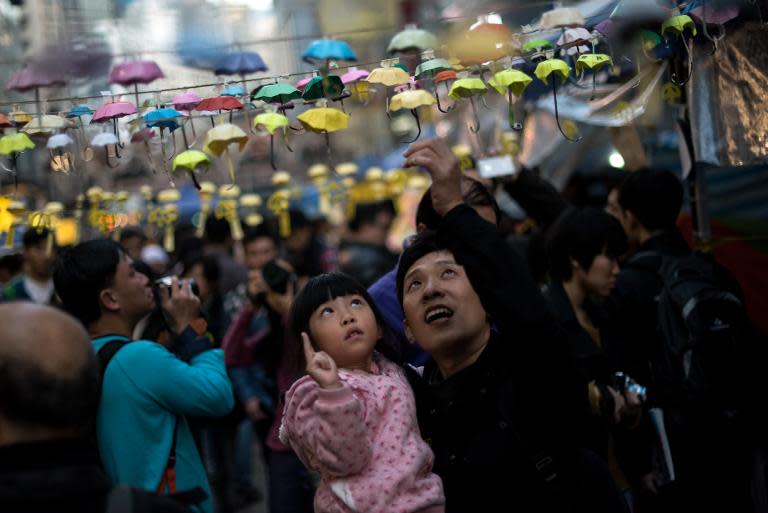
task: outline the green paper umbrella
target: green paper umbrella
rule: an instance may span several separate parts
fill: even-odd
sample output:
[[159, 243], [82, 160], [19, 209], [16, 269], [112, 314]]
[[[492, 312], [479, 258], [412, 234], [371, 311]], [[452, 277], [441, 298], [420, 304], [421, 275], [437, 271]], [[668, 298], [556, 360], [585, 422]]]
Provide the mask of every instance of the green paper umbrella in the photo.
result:
[[277, 130], [281, 128], [283, 129], [284, 141], [286, 146], [289, 151], [293, 151], [287, 143], [287, 132], [286, 128], [290, 126], [288, 118], [284, 115], [276, 113], [268, 112], [257, 115], [254, 119], [253, 124], [255, 129], [265, 128], [270, 135], [270, 162], [273, 170], [277, 170], [274, 154], [274, 135]]
[[597, 72], [603, 68], [613, 64], [612, 58], [609, 55], [592, 53], [593, 54], [584, 54], [580, 55], [576, 63], [575, 67], [577, 75], [582, 76], [587, 69], [592, 71], [592, 95], [591, 100], [595, 98], [596, 80]]
[[509, 102], [508, 111], [508, 116], [510, 127], [516, 130], [521, 130], [523, 125], [516, 123], [514, 117], [514, 108], [513, 95], [517, 97], [522, 96], [525, 90], [532, 81], [532, 78], [523, 72], [515, 69], [507, 69], [496, 73], [489, 81], [488, 84], [501, 94], [506, 94]]
[[580, 140], [580, 137], [573, 139], [566, 134], [561, 125], [559, 118], [557, 99], [557, 77], [559, 76], [563, 84], [567, 81], [570, 73], [570, 68], [565, 61], [558, 59], [548, 59], [539, 63], [533, 73], [543, 82], [548, 85], [550, 77], [552, 77], [552, 82], [554, 102], [555, 115], [558, 128], [563, 136], [569, 141], [574, 142]]
[[488, 90], [486, 85], [480, 78], [461, 78], [454, 82], [449, 91], [449, 95], [452, 99], [457, 100], [464, 98], [469, 98], [475, 119], [475, 127], [469, 126], [470, 132], [477, 133], [480, 129], [480, 123], [474, 99], [475, 96], [487, 93]]
[[414, 25], [407, 25], [405, 29], [395, 35], [390, 42], [387, 49], [388, 53], [412, 51], [421, 51], [436, 48], [438, 43], [436, 38], [432, 33], [418, 28]]
[[201, 191], [201, 187], [195, 175], [195, 170], [200, 169], [206, 170], [210, 164], [210, 158], [204, 152], [196, 150], [187, 150], [180, 153], [173, 159], [172, 168], [174, 172], [176, 172], [181, 169], [187, 172], [197, 189]]

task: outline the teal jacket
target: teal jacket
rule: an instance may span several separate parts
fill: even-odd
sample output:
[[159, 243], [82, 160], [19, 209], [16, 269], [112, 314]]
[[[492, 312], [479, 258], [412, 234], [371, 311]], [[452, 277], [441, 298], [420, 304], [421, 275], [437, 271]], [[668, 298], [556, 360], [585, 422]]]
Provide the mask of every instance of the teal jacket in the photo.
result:
[[[207, 476], [185, 416], [223, 416], [230, 412], [234, 403], [232, 388], [226, 372], [222, 350], [206, 350], [193, 357], [187, 364], [158, 343], [141, 340], [127, 344], [116, 353], [106, 370], [97, 420], [97, 435], [100, 454], [107, 473], [115, 485], [127, 485], [153, 491], [158, 488], [171, 450], [174, 426], [178, 423], [176, 454], [177, 491], [183, 491], [199, 486], [210, 496]], [[107, 336], [92, 340], [95, 352], [108, 342], [123, 337]], [[199, 511], [211, 513], [212, 507], [210, 499], [205, 501]]]

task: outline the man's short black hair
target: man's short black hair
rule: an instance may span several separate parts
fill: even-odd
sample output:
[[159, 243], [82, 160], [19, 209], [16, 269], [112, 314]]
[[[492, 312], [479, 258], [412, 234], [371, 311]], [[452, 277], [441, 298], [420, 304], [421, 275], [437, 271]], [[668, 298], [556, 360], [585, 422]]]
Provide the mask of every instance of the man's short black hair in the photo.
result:
[[311, 227], [311, 223], [302, 210], [294, 208], [290, 208], [289, 211], [289, 216], [290, 220], [291, 230], [297, 230], [309, 226]]
[[[496, 200], [489, 190], [479, 181], [467, 176], [462, 176], [462, 195], [465, 203], [472, 207], [491, 206], [496, 214], [497, 222], [501, 219], [501, 211]], [[431, 192], [431, 186], [423, 195], [418, 205], [416, 215], [416, 225], [423, 224], [428, 230], [436, 230], [441, 221], [441, 216], [436, 212], [432, 203]]]
[[622, 184], [619, 193], [618, 201], [622, 209], [626, 210], [632, 213], [647, 231], [668, 230], [674, 228], [683, 203], [683, 188], [679, 179], [672, 173], [666, 170], [646, 168], [629, 174]]
[[377, 220], [379, 213], [383, 211], [389, 213], [394, 217], [396, 213], [394, 203], [389, 199], [371, 203], [358, 203], [355, 207], [355, 213], [354, 217], [349, 223], [350, 230], [357, 231], [363, 226], [369, 224], [375, 224]]
[[127, 240], [133, 238], [138, 238], [142, 241], [146, 241], [147, 237], [143, 229], [139, 226], [127, 226], [122, 228], [120, 232], [119, 242], [122, 243]]
[[279, 237], [265, 222], [259, 225], [246, 231], [242, 242], [244, 246], [258, 239], [265, 238], [270, 239], [277, 247], [279, 244]]
[[29, 248], [37, 246], [42, 243], [47, 243], [48, 237], [50, 232], [47, 228], [43, 228], [37, 229], [31, 227], [25, 231], [22, 240], [22, 244], [23, 248]]
[[124, 255], [122, 247], [115, 241], [108, 239], [96, 239], [81, 243], [60, 253], [55, 262], [53, 274], [55, 289], [65, 309], [87, 327], [101, 317], [101, 308], [98, 294], [104, 289], [112, 285], [119, 262]]
[[231, 228], [228, 220], [224, 218], [219, 218], [214, 215], [207, 216], [205, 227], [205, 237], [208, 242], [216, 244], [224, 244], [231, 236]]
[[601, 210], [589, 207], [585, 208], [570, 208], [563, 213], [551, 228], [547, 243], [547, 252], [549, 260], [550, 276], [555, 282], [562, 282], [571, 278], [572, 272], [571, 258], [575, 261], [586, 271], [590, 268], [595, 257], [603, 253], [607, 256], [617, 258], [626, 252], [627, 248], [626, 236], [619, 222], [612, 216]]
[[435, 232], [431, 230], [426, 230], [418, 235], [404, 251], [401, 255], [398, 265], [396, 280], [398, 298], [401, 305], [403, 301], [404, 285], [404, 280], [407, 273], [416, 262], [423, 257], [434, 252], [448, 250], [439, 240]]
[[3, 417], [19, 426], [81, 431], [92, 423], [96, 416], [99, 401], [98, 380], [98, 365], [94, 354], [89, 352], [88, 361], [77, 375], [66, 377], [58, 376], [41, 368], [28, 360], [6, 355], [0, 357], [0, 411]]

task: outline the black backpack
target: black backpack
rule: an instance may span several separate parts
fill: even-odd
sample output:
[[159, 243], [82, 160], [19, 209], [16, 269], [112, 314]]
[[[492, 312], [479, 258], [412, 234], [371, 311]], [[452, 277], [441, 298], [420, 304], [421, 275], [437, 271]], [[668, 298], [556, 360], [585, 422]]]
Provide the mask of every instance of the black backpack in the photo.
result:
[[711, 414], [722, 417], [734, 416], [740, 408], [738, 402], [743, 390], [743, 379], [748, 350], [748, 321], [743, 303], [729, 279], [730, 275], [708, 254], [693, 252], [684, 256], [667, 256], [654, 252], [641, 252], [632, 257], [631, 262], [650, 258], [662, 262], [656, 271], [663, 284], [657, 298], [657, 330], [661, 337], [662, 344], [652, 364], [654, 380], [662, 407], [679, 423], [690, 415]]

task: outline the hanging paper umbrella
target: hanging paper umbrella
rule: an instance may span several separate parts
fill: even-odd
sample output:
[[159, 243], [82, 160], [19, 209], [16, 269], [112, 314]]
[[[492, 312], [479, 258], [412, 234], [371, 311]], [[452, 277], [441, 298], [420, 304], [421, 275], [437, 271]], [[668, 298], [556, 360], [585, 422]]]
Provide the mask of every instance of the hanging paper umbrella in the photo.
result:
[[570, 56], [575, 55], [589, 51], [589, 45], [593, 35], [583, 27], [578, 27], [574, 28], [565, 29], [563, 33], [557, 41], [557, 47], [565, 47], [565, 53]]
[[590, 70], [592, 73], [592, 95], [591, 100], [595, 99], [596, 79], [597, 72], [607, 66], [612, 66], [613, 62], [610, 56], [605, 54], [600, 54], [593, 53], [589, 54], [582, 54], [578, 59], [575, 66], [577, 75], [582, 76], [586, 70]]
[[330, 156], [330, 133], [348, 128], [349, 116], [340, 110], [326, 107], [318, 107], [307, 110], [297, 117], [305, 128], [316, 133], [325, 133], [327, 149]]
[[314, 75], [303, 78], [296, 82], [295, 86], [298, 90], [303, 91], [306, 86], [314, 77]]
[[186, 92], [188, 93], [182, 93], [174, 96], [171, 102], [173, 104], [174, 108], [180, 111], [186, 111], [188, 112], [197, 108], [198, 104], [202, 101], [201, 97], [194, 93]]
[[585, 25], [585, 19], [583, 14], [576, 8], [565, 7], [551, 10], [543, 13], [541, 18], [540, 25], [542, 29], [550, 29], [570, 27], [579, 27]]
[[693, 56], [689, 46], [689, 39], [692, 43], [693, 38], [697, 33], [696, 25], [689, 15], [674, 16], [666, 20], [662, 25], [661, 33], [668, 41], [673, 37], [678, 37], [681, 41], [686, 51], [688, 71], [687, 78], [681, 81], [677, 70], [673, 71], [671, 75], [672, 82], [679, 86], [685, 85], [690, 80], [693, 70], [692, 60]]
[[5, 84], [6, 89], [24, 92], [31, 90], [35, 90], [35, 102], [39, 118], [42, 114], [42, 108], [40, 102], [39, 88], [46, 87], [62, 86], [66, 84], [66, 80], [57, 70], [50, 66], [46, 66], [38, 63], [32, 63], [13, 74], [9, 80]]
[[441, 105], [439, 93], [437, 88], [440, 83], [445, 85], [446, 94], [449, 93], [450, 87], [453, 82], [458, 79], [457, 73], [453, 70], [444, 70], [437, 73], [434, 78], [435, 88], [435, 92], [438, 108], [441, 112], [446, 113], [450, 112], [453, 108], [453, 105], [443, 109]]
[[[389, 59], [381, 62], [381, 67], [374, 69], [365, 80], [370, 84], [381, 84], [387, 87], [391, 87], [399, 85], [408, 84], [410, 78], [407, 72], [402, 68], [398, 66], [398, 59]], [[389, 117], [389, 93], [387, 93], [386, 102], [386, 112]]]
[[488, 84], [501, 94], [506, 94], [509, 103], [508, 112], [508, 116], [510, 127], [515, 130], [522, 130], [522, 124], [515, 122], [514, 115], [514, 107], [513, 96], [520, 98], [528, 86], [532, 82], [532, 78], [523, 72], [515, 69], [507, 69], [496, 73], [489, 81]]
[[41, 115], [43, 116], [36, 117], [24, 126], [21, 130], [31, 136], [39, 135], [46, 136], [51, 135], [53, 131], [67, 128], [71, 126], [67, 119], [63, 117], [54, 115]]
[[404, 52], [420, 52], [429, 49], [433, 49], [437, 47], [437, 38], [431, 33], [422, 29], [418, 29], [415, 25], [409, 24], [400, 32], [395, 35], [391, 40], [387, 48], [387, 53]]
[[56, 170], [67, 172], [74, 169], [74, 164], [71, 153], [67, 148], [73, 144], [74, 144], [74, 140], [67, 134], [57, 134], [50, 137], [46, 143], [46, 147], [49, 151], [52, 163], [52, 167]]
[[336, 101], [344, 95], [344, 86], [340, 77], [334, 74], [330, 74], [325, 77], [313, 77], [305, 87], [302, 94], [302, 98], [306, 101], [312, 101], [324, 98], [328, 98]]
[[460, 78], [454, 82], [449, 91], [449, 96], [455, 100], [459, 100], [463, 98], [469, 98], [475, 119], [475, 127], [469, 126], [470, 132], [477, 133], [480, 129], [480, 123], [479, 118], [474, 100], [475, 96], [487, 93], [487, 88], [484, 82], [478, 78]]
[[82, 119], [83, 116], [91, 116], [94, 112], [89, 106], [84, 104], [74, 106], [67, 112], [66, 117], [72, 119], [77, 119], [77, 124], [79, 129], [82, 144], [85, 144], [85, 138], [84, 125]]
[[148, 61], [130, 61], [116, 65], [111, 71], [109, 77], [109, 83], [115, 83], [124, 86], [128, 86], [133, 85], [136, 103], [137, 108], [140, 104], [138, 88], [138, 84], [148, 84], [159, 78], [163, 78], [165, 76], [156, 62], [147, 60]]
[[560, 77], [562, 84], [566, 82], [570, 74], [570, 68], [565, 61], [558, 59], [547, 59], [537, 65], [534, 74], [543, 82], [548, 85], [551, 77], [553, 91], [555, 114], [557, 125], [562, 135], [569, 141], [574, 142], [580, 140], [580, 137], [574, 138], [569, 137], [564, 131], [560, 123], [557, 102], [557, 77]]
[[18, 133], [8, 134], [0, 138], [0, 155], [10, 156], [12, 167], [9, 171], [13, 173], [15, 187], [18, 188], [17, 163], [17, 159], [20, 154], [27, 150], [35, 148], [34, 142], [24, 133], [20, 132]]
[[413, 140], [406, 142], [411, 143], [417, 140], [421, 134], [421, 126], [418, 111], [417, 109], [422, 106], [430, 106], [435, 104], [436, 100], [431, 94], [424, 90], [415, 89], [411, 89], [399, 93], [393, 96], [390, 102], [390, 108], [393, 112], [404, 108], [409, 109], [417, 124], [418, 131]]
[[[197, 105], [196, 110], [201, 111], [218, 111], [220, 114], [222, 110], [226, 110], [230, 111], [230, 122], [232, 117], [232, 110], [243, 109], [243, 104], [235, 98], [230, 96], [217, 96], [219, 97], [208, 98], [203, 100]], [[214, 124], [212, 118], [212, 125]]]
[[116, 135], [108, 132], [103, 132], [96, 135], [91, 141], [91, 146], [100, 147], [104, 147], [105, 151], [106, 165], [111, 168], [118, 167], [119, 163], [112, 164], [111, 159], [110, 161], [109, 147], [114, 145], [115, 156], [119, 159], [120, 158], [119, 149], [120, 141]]
[[155, 132], [149, 127], [143, 127], [132, 134], [130, 140], [133, 143], [143, 143], [152, 171], [156, 174], [156, 171], [154, 162], [149, 145], [149, 141], [156, 136]]
[[244, 96], [247, 94], [245, 89], [242, 84], [230, 84], [224, 88], [221, 94], [223, 96], [231, 96], [233, 97]]
[[32, 120], [32, 116], [28, 113], [20, 109], [18, 105], [13, 108], [13, 110], [9, 112], [8, 116], [12, 123], [17, 127], [22, 126], [26, 124]]
[[278, 129], [283, 128], [285, 144], [289, 151], [293, 151], [287, 143], [287, 133], [286, 128], [289, 127], [289, 120], [285, 115], [272, 112], [268, 112], [257, 115], [254, 119], [253, 124], [255, 129], [258, 130], [264, 128], [270, 135], [270, 163], [273, 169], [276, 170], [276, 166], [274, 154], [274, 134]]
[[438, 108], [440, 112], [446, 113], [450, 111], [450, 109], [443, 109], [440, 101], [440, 97], [437, 88], [437, 81], [435, 80], [440, 73], [446, 71], [451, 71], [455, 74], [450, 63], [446, 59], [431, 58], [418, 65], [415, 71], [415, 76], [419, 81], [432, 80], [434, 87], [434, 93]]
[[551, 42], [545, 39], [534, 39], [523, 44], [522, 51], [527, 54], [531, 54], [530, 58], [532, 62], [545, 59], [545, 53], [550, 50], [553, 50], [554, 48]]
[[93, 115], [90, 123], [103, 123], [111, 120], [113, 124], [113, 131], [118, 140], [118, 144], [122, 144], [119, 141], [119, 134], [117, 126], [117, 119], [129, 115], [137, 113], [136, 107], [129, 102], [126, 101], [108, 102], [99, 107]]
[[[167, 129], [172, 132], [183, 126], [176, 121], [185, 115], [173, 108], [163, 108], [150, 111], [143, 116], [148, 128], [160, 128], [161, 148], [165, 158], [165, 150], [163, 144], [163, 131]], [[186, 133], [182, 129], [185, 145], [188, 148]], [[173, 141], [174, 148], [172, 153], [176, 153], [175, 137]]]
[[311, 42], [303, 54], [302, 57], [304, 61], [310, 64], [322, 63], [324, 60], [326, 71], [329, 60], [340, 61], [356, 61], [357, 57], [355, 53], [346, 41], [330, 39], [319, 39]]
[[206, 170], [210, 164], [210, 159], [204, 152], [196, 150], [187, 150], [181, 153], [180, 153], [174, 158], [172, 168], [174, 172], [181, 170], [185, 170], [192, 180], [195, 187], [199, 190], [201, 190], [201, 186], [196, 177], [195, 172], [197, 170]]
[[461, 34], [450, 42], [449, 46], [452, 50], [452, 54], [456, 56], [462, 64], [469, 66], [478, 65], [490, 61], [498, 60], [510, 54], [512, 47], [513, 33], [502, 23], [497, 22], [488, 16], [481, 16], [476, 23], [471, 26], [469, 30]]
[[223, 58], [214, 71], [215, 75], [239, 75], [244, 78], [248, 74], [259, 72], [267, 71], [267, 66], [259, 54], [255, 52], [247, 51], [237, 51], [228, 54]]
[[263, 101], [267, 103], [277, 103], [280, 110], [284, 113], [284, 111], [289, 101], [296, 99], [301, 98], [303, 92], [289, 84], [268, 84], [259, 89], [259, 90], [253, 98], [255, 100]]
[[225, 123], [210, 129], [206, 134], [203, 150], [207, 153], [218, 157], [226, 152], [228, 174], [233, 186], [235, 181], [235, 173], [234, 166], [229, 148], [230, 144], [237, 144], [240, 152], [244, 149], [248, 141], [248, 137], [246, 133], [236, 125]]
[[354, 99], [366, 105], [367, 105], [369, 98], [369, 84], [364, 80], [369, 76], [369, 72], [367, 70], [363, 70], [353, 67], [348, 70], [348, 72], [341, 76], [342, 83], [346, 86], [350, 87], [351, 92]]
[[2, 133], [6, 127], [7, 128], [14, 126], [13, 124], [8, 118], [5, 114], [0, 113], [0, 133]]

